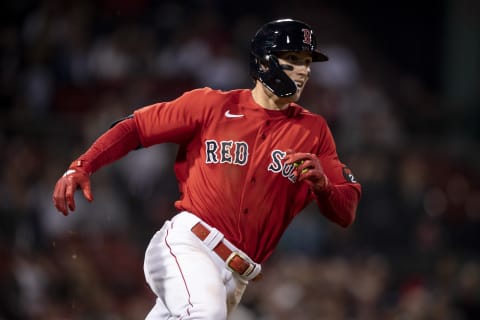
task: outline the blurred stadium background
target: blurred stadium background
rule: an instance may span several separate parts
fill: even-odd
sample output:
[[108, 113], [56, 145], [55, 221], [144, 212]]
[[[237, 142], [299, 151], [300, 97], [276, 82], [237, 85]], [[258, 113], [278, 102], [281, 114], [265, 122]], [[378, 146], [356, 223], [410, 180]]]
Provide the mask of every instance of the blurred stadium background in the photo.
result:
[[171, 167], [176, 146], [164, 145], [133, 153], [93, 176], [94, 204], [87, 204], [78, 196], [78, 212], [65, 219], [52, 207], [51, 194], [55, 182], [73, 158], [79, 155], [115, 120], [144, 105], [173, 98], [188, 89], [203, 86], [225, 89], [251, 86], [248, 76], [248, 48], [250, 37], [261, 24], [278, 18], [293, 17], [313, 25], [321, 47], [332, 60], [314, 67], [312, 77], [301, 104], [325, 116], [331, 125], [341, 158], [348, 163], [363, 186], [364, 193], [355, 224], [347, 230], [334, 226], [308, 207], [289, 228], [273, 258], [264, 266], [265, 276], [261, 283], [251, 283], [234, 319], [422, 320], [480, 320], [480, 147], [480, 2], [471, 0], [409, 1], [243, 1], [235, 3], [219, 0], [156, 1], [152, 0], [42, 0], [15, 0], [1, 3], [0, 54], [0, 319], [143, 319], [154, 300], [142, 277], [143, 252], [151, 235], [172, 213], [177, 190]]

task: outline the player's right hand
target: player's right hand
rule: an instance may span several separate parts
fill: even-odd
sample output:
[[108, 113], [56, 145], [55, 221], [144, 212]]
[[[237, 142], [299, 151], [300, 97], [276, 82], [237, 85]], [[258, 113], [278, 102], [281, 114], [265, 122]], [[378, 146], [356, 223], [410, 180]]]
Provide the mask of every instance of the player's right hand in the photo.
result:
[[76, 168], [67, 170], [63, 176], [57, 181], [53, 194], [53, 202], [56, 208], [62, 213], [66, 216], [69, 214], [69, 210], [74, 212], [75, 208], [74, 194], [78, 187], [81, 189], [85, 198], [89, 201], [93, 201], [93, 196], [91, 192], [91, 187], [89, 175], [81, 169]]

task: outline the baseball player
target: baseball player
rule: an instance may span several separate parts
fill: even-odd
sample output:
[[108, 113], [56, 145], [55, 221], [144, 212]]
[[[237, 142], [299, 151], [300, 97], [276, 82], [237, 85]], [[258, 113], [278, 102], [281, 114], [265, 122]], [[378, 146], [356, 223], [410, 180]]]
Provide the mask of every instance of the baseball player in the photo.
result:
[[152, 238], [145, 254], [144, 269], [146, 280], [157, 297], [156, 302], [146, 319], [226, 319], [239, 302], [249, 281], [259, 279], [262, 265], [272, 253], [290, 222], [312, 201], [316, 201], [320, 213], [333, 222], [347, 228], [354, 220], [362, 188], [349, 169], [339, 159], [332, 134], [324, 118], [296, 104], [309, 79], [311, 63], [329, 60], [317, 48], [314, 32], [310, 26], [298, 20], [283, 19], [267, 23], [258, 30], [251, 42], [251, 75], [255, 82], [254, 88], [225, 91], [202, 88], [187, 92], [173, 101], [155, 103], [138, 109], [131, 115], [119, 121], [95, 141], [87, 151], [73, 162], [56, 184], [53, 194], [54, 206], [66, 216], [75, 209], [74, 193], [77, 188], [81, 189], [86, 199], [93, 201], [89, 175], [133, 150], [167, 142], [179, 144], [179, 148], [174, 168], [181, 195], [174, 205], [179, 210]]

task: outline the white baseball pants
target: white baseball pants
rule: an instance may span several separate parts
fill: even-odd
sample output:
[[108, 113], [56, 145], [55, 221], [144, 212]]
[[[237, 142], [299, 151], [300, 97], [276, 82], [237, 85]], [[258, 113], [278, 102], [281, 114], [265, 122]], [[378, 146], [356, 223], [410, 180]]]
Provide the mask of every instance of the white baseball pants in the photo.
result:
[[226, 268], [225, 262], [192, 233], [191, 229], [200, 219], [196, 216], [187, 212], [181, 212], [172, 219], [165, 222], [163, 226], [152, 238], [145, 253], [144, 269], [146, 280], [152, 290], [157, 296], [156, 303], [145, 320], [176, 319], [197, 319], [220, 320], [226, 319], [240, 301], [248, 282]]

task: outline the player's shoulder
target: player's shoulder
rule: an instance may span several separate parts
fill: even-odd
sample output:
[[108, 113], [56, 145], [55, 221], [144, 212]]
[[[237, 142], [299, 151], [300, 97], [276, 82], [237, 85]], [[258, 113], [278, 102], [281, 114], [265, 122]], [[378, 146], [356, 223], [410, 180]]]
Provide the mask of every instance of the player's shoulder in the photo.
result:
[[200, 96], [222, 99], [237, 96], [244, 94], [244, 92], [248, 90], [246, 89], [240, 89], [226, 90], [216, 89], [209, 87], [204, 87], [200, 88], [194, 89], [185, 93], [189, 95]]
[[295, 103], [292, 103], [292, 107], [293, 107], [295, 111], [294, 110], [295, 115], [300, 118], [309, 121], [317, 122], [323, 124], [327, 124], [327, 122], [325, 118], [320, 114], [312, 111]]
[[230, 103], [241, 100], [241, 97], [245, 96], [246, 89], [223, 90], [210, 88], [211, 87], [204, 87], [200, 88], [196, 88], [186, 92], [182, 95], [181, 99], [186, 101], [193, 102], [197, 105], [212, 106], [216, 105], [217, 106], [223, 104]]

